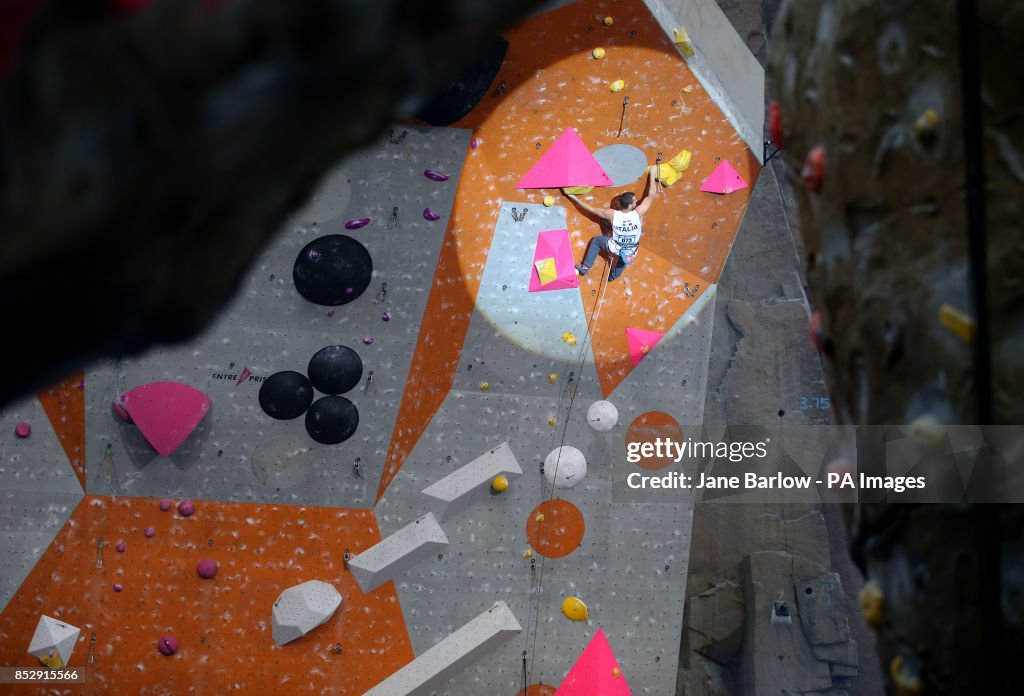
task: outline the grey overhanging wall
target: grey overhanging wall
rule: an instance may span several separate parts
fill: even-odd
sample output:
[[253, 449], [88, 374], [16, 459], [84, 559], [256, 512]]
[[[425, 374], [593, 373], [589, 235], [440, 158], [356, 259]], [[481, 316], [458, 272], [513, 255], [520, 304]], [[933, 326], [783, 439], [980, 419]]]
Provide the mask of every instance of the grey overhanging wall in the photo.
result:
[[691, 58], [684, 58], [697, 78], [727, 116], [740, 136], [760, 161], [763, 155], [764, 89], [764, 70], [714, 0], [645, 0], [646, 5], [669, 37], [673, 37], [673, 30], [681, 27], [686, 30], [696, 50], [696, 55]]

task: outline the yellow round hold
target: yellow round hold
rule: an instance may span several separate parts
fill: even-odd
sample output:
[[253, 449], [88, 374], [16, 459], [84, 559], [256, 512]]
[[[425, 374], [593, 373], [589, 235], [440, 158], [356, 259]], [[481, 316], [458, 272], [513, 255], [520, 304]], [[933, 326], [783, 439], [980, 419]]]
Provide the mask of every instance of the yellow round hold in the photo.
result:
[[522, 557], [525, 558], [531, 558], [533, 554], [532, 550], [528, 549], [522, 553]]
[[502, 474], [495, 477], [492, 482], [491, 486], [494, 491], [499, 493], [507, 490], [509, 486], [509, 482], [507, 476]]
[[487, 391], [489, 388], [489, 383], [487, 382], [481, 382], [479, 386], [480, 390], [483, 391]]
[[557, 373], [551, 373], [548, 378], [550, 383], [554, 383], [557, 381], [558, 377]]
[[596, 59], [602, 59], [606, 56], [605, 49], [599, 47], [592, 50], [592, 56]]
[[613, 24], [614, 20], [611, 16], [606, 16], [603, 21], [604, 25], [606, 26], [610, 26]]
[[543, 204], [547, 207], [552, 207], [555, 202], [555, 198], [551, 195], [546, 195], [543, 200]]
[[581, 600], [574, 596], [569, 596], [562, 602], [562, 610], [564, 615], [572, 621], [584, 621], [588, 619], [588, 610], [586, 606]]
[[621, 80], [617, 80], [610, 84], [610, 91], [615, 92], [621, 91], [625, 85], [624, 81], [620, 79]]
[[613, 678], [619, 678], [621, 674], [621, 673], [618, 667], [614, 667], [616, 668], [613, 668], [612, 673]]
[[549, 417], [548, 422], [549, 426], [555, 427], [556, 423], [556, 419], [553, 415], [552, 417]]

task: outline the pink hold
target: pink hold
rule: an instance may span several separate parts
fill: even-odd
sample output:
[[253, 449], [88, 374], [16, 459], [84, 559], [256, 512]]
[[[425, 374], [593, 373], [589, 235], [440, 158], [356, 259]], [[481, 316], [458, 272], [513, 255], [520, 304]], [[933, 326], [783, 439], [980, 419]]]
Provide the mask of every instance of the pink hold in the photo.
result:
[[30, 436], [32, 431], [31, 425], [28, 423], [23, 421], [16, 424], [15, 431], [16, 436], [20, 438], [26, 438]]
[[121, 592], [123, 589], [122, 585], [118, 584], [114, 584], [113, 587], [113, 591], [116, 592]]
[[144, 535], [148, 538], [154, 537], [155, 533], [155, 529], [152, 527], [147, 527], [144, 531]]
[[160, 653], [166, 656], [170, 656], [176, 653], [179, 648], [179, 643], [175, 636], [170, 634], [166, 634], [159, 639], [158, 644], [158, 649]]
[[126, 552], [126, 543], [122, 541], [121, 541], [116, 544], [115, 548], [117, 552], [122, 553]]
[[190, 500], [184, 500], [179, 503], [178, 508], [178, 513], [184, 517], [189, 517], [194, 513], [196, 508], [194, 503]]
[[172, 503], [170, 500], [164, 499], [159, 504], [159, 509], [165, 512], [171, 509]]
[[432, 221], [436, 221], [440, 219], [440, 216], [435, 213], [428, 207], [424, 209], [423, 213], [423, 217], [427, 220]]
[[129, 424], [133, 423], [133, 419], [125, 407], [125, 395], [119, 395], [112, 401], [112, 409], [114, 414], [122, 421]]
[[391, 317], [389, 312], [385, 312], [381, 317], [382, 321], [386, 322], [390, 322]]
[[362, 342], [366, 345], [372, 345], [374, 341], [375, 340], [371, 337], [366, 337], [362, 339]]
[[218, 565], [216, 561], [212, 559], [207, 558], [199, 561], [196, 570], [199, 577], [206, 579], [214, 578], [218, 570]]

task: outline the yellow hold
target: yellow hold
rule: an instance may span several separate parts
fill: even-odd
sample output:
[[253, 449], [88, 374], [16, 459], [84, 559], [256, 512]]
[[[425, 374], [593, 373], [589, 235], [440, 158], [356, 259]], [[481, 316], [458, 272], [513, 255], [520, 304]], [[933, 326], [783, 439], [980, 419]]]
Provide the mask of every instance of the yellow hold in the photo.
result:
[[509, 486], [509, 482], [507, 476], [502, 474], [495, 477], [492, 482], [491, 486], [494, 491], [499, 493], [507, 490]]
[[679, 172], [686, 171], [690, 163], [692, 155], [690, 151], [684, 149], [672, 159], [669, 163], [672, 169]]
[[598, 59], [603, 59], [606, 54], [605, 49], [601, 48], [602, 47], [598, 47], [592, 50], [592, 54], [593, 58]]
[[695, 54], [695, 48], [684, 27], [679, 28], [674, 30], [674, 35], [673, 42], [684, 57], [689, 58], [693, 57]]
[[548, 377], [550, 383], [554, 383], [557, 381], [558, 377], [557, 373], [550, 373]]
[[554, 427], [554, 425], [555, 427], [557, 422], [555, 417], [553, 416], [548, 418], [548, 422], [549, 426]]
[[45, 655], [38, 657], [41, 663], [51, 669], [61, 669], [65, 666], [59, 652], [53, 650], [49, 655]]
[[489, 388], [489, 383], [487, 382], [481, 382], [479, 386], [480, 390], [483, 391], [487, 391]]
[[610, 26], [613, 24], [614, 20], [611, 16], [606, 16], [603, 21], [604, 25], [606, 26]]
[[927, 108], [913, 124], [912, 129], [915, 136], [920, 137], [933, 132], [938, 123], [939, 117], [936, 111], [931, 108]]
[[659, 166], [659, 173], [658, 177], [663, 186], [670, 186], [678, 181], [682, 177], [681, 172], [673, 169], [671, 165], [667, 163], [664, 163]]
[[625, 86], [625, 82], [621, 79], [615, 81], [611, 83], [609, 87], [611, 92], [618, 92], [622, 90]]
[[562, 340], [570, 346], [574, 346], [577, 341], [575, 335], [570, 332], [566, 332], [562, 337]]
[[555, 260], [551, 257], [534, 262], [542, 286], [550, 283], [557, 279], [557, 274]]
[[525, 558], [531, 558], [533, 554], [532, 550], [528, 549], [522, 553], [522, 557]]
[[971, 317], [964, 313], [947, 304], [943, 304], [940, 308], [939, 316], [941, 324], [955, 335], [965, 342], [969, 343], [973, 341], [975, 329], [975, 322]]
[[546, 195], [543, 200], [543, 204], [547, 207], [552, 207], [555, 202], [555, 198], [551, 195]]
[[572, 621], [584, 621], [588, 619], [588, 610], [586, 606], [581, 600], [574, 596], [569, 596], [562, 602], [562, 610], [564, 615]]
[[588, 193], [592, 190], [593, 186], [578, 186], [574, 187], [567, 187], [563, 189], [564, 194], [579, 195], [583, 195]]

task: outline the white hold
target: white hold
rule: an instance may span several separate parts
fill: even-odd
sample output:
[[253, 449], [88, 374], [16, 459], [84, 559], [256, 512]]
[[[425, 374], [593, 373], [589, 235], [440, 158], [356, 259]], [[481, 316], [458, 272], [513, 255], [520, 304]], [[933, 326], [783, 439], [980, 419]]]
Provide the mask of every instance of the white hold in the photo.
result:
[[[40, 618], [29, 647], [28, 652], [50, 666], [58, 668], [66, 666], [69, 662], [80, 633], [79, 628], [45, 615]], [[59, 664], [55, 661], [59, 657]]]
[[272, 633], [275, 643], [280, 646], [301, 637], [329, 619], [341, 604], [342, 598], [338, 591], [329, 583], [317, 580], [311, 580], [284, 590], [273, 605], [273, 622]]
[[586, 460], [582, 452], [573, 446], [562, 446], [549, 453], [544, 461], [544, 475], [549, 484], [557, 488], [571, 488], [583, 481], [587, 472], [587, 465]]
[[589, 408], [587, 414], [587, 420], [590, 427], [597, 432], [608, 432], [617, 424], [618, 418], [618, 413], [617, 409], [611, 402], [604, 400], [600, 400], [593, 403]]

